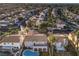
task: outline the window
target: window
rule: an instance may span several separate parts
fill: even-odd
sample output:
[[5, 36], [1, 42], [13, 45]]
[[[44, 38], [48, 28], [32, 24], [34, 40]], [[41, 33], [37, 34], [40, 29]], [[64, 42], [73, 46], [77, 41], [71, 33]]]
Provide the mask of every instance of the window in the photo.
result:
[[34, 48], [34, 51], [37, 51], [37, 48]]
[[39, 47], [39, 51], [42, 51], [41, 47], [40, 49]]
[[35, 47], [35, 42], [34, 45]]
[[46, 48], [43, 48], [43, 51], [46, 52]]

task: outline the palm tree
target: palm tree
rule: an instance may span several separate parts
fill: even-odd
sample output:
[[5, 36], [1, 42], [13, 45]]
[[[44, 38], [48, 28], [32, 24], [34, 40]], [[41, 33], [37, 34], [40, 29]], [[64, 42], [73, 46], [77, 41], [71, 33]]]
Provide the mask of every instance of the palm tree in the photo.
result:
[[49, 49], [51, 55], [53, 55], [54, 51], [53, 53], [54, 50], [54, 48], [53, 44], [55, 41], [56, 40], [53, 34], [52, 34], [48, 36], [48, 40], [50, 44]]
[[55, 40], [56, 40], [54, 35], [52, 33], [50, 36], [49, 34], [48, 40], [51, 44], [55, 42]]
[[27, 26], [25, 29], [25, 32], [29, 32], [29, 28]]

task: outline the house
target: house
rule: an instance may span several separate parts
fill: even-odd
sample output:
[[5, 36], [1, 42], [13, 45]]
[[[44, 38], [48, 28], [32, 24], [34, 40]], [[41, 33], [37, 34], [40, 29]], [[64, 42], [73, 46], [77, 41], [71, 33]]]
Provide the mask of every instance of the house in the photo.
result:
[[76, 15], [75, 18], [75, 20], [79, 19], [79, 15]]
[[36, 15], [29, 18], [32, 20], [37, 20]]
[[8, 26], [10, 22], [5, 20], [1, 20], [0, 23], [0, 31], [7, 31], [8, 30]]
[[56, 49], [58, 52], [65, 51], [66, 51], [65, 46], [69, 45], [68, 44], [68, 41], [65, 34], [59, 34], [61, 35], [57, 34], [54, 34], [56, 40], [54, 46], [55, 44]]
[[30, 48], [34, 51], [36, 51], [47, 52], [48, 51], [48, 47], [47, 42], [48, 40], [46, 35], [42, 34], [30, 34], [32, 35], [25, 36], [24, 43], [24, 44], [26, 48]]
[[62, 24], [56, 24], [57, 28], [61, 28], [59, 29], [64, 28], [65, 24], [61, 23]]
[[16, 49], [14, 50], [19, 49], [20, 49], [22, 44], [21, 39], [21, 37], [20, 36], [15, 34], [16, 35], [8, 35], [2, 38], [2, 40], [0, 42], [0, 50], [6, 50], [4, 51], [9, 50]]
[[1, 20], [0, 23], [0, 27], [3, 26], [8, 26], [9, 22], [10, 21]]
[[65, 27], [63, 26], [66, 26], [64, 22], [58, 19], [58, 21], [56, 23], [56, 27], [60, 29], [63, 28]]
[[56, 42], [55, 45], [57, 52], [61, 51], [65, 51], [65, 49], [62, 43], [63, 42]]
[[41, 12], [39, 16], [40, 20], [44, 20], [45, 14], [44, 12]]
[[44, 21], [39, 20], [36, 21], [36, 26], [38, 26]]
[[51, 13], [52, 15], [52, 16], [56, 17], [56, 12], [54, 8], [53, 8]]

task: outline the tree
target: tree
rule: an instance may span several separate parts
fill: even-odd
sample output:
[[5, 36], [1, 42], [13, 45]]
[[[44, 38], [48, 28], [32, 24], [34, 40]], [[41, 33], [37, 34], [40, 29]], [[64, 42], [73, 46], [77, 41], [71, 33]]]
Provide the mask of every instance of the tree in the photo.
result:
[[56, 21], [53, 17], [49, 17], [51, 18], [48, 18], [48, 26], [50, 27], [54, 27], [54, 26], [56, 22]]
[[18, 21], [21, 21], [25, 18], [22, 17], [17, 18], [20, 20]]
[[55, 20], [51, 13], [52, 9], [50, 7], [49, 10], [47, 20], [48, 27], [54, 27], [56, 19]]
[[38, 27], [38, 31], [40, 32], [47, 33], [47, 29], [48, 25], [47, 22], [45, 22], [41, 23]]
[[56, 40], [54, 35], [52, 33], [50, 36], [49, 34], [48, 40], [50, 43], [54, 43], [55, 41]]
[[5, 32], [4, 36], [9, 35], [11, 34], [9, 32]]
[[50, 49], [50, 54], [53, 55], [54, 47], [53, 43], [56, 41], [54, 40], [56, 40], [54, 35], [52, 34], [48, 36], [49, 45]]
[[25, 29], [25, 32], [29, 32], [29, 28], [27, 26]]
[[79, 30], [75, 32], [78, 37], [79, 35]]

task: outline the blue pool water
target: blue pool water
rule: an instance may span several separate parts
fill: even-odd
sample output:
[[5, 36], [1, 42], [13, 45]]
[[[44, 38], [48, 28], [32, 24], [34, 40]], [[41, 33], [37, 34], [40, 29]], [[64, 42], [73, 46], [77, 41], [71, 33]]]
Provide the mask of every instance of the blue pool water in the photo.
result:
[[24, 56], [39, 56], [39, 52], [34, 51], [30, 50], [24, 50], [22, 54]]

